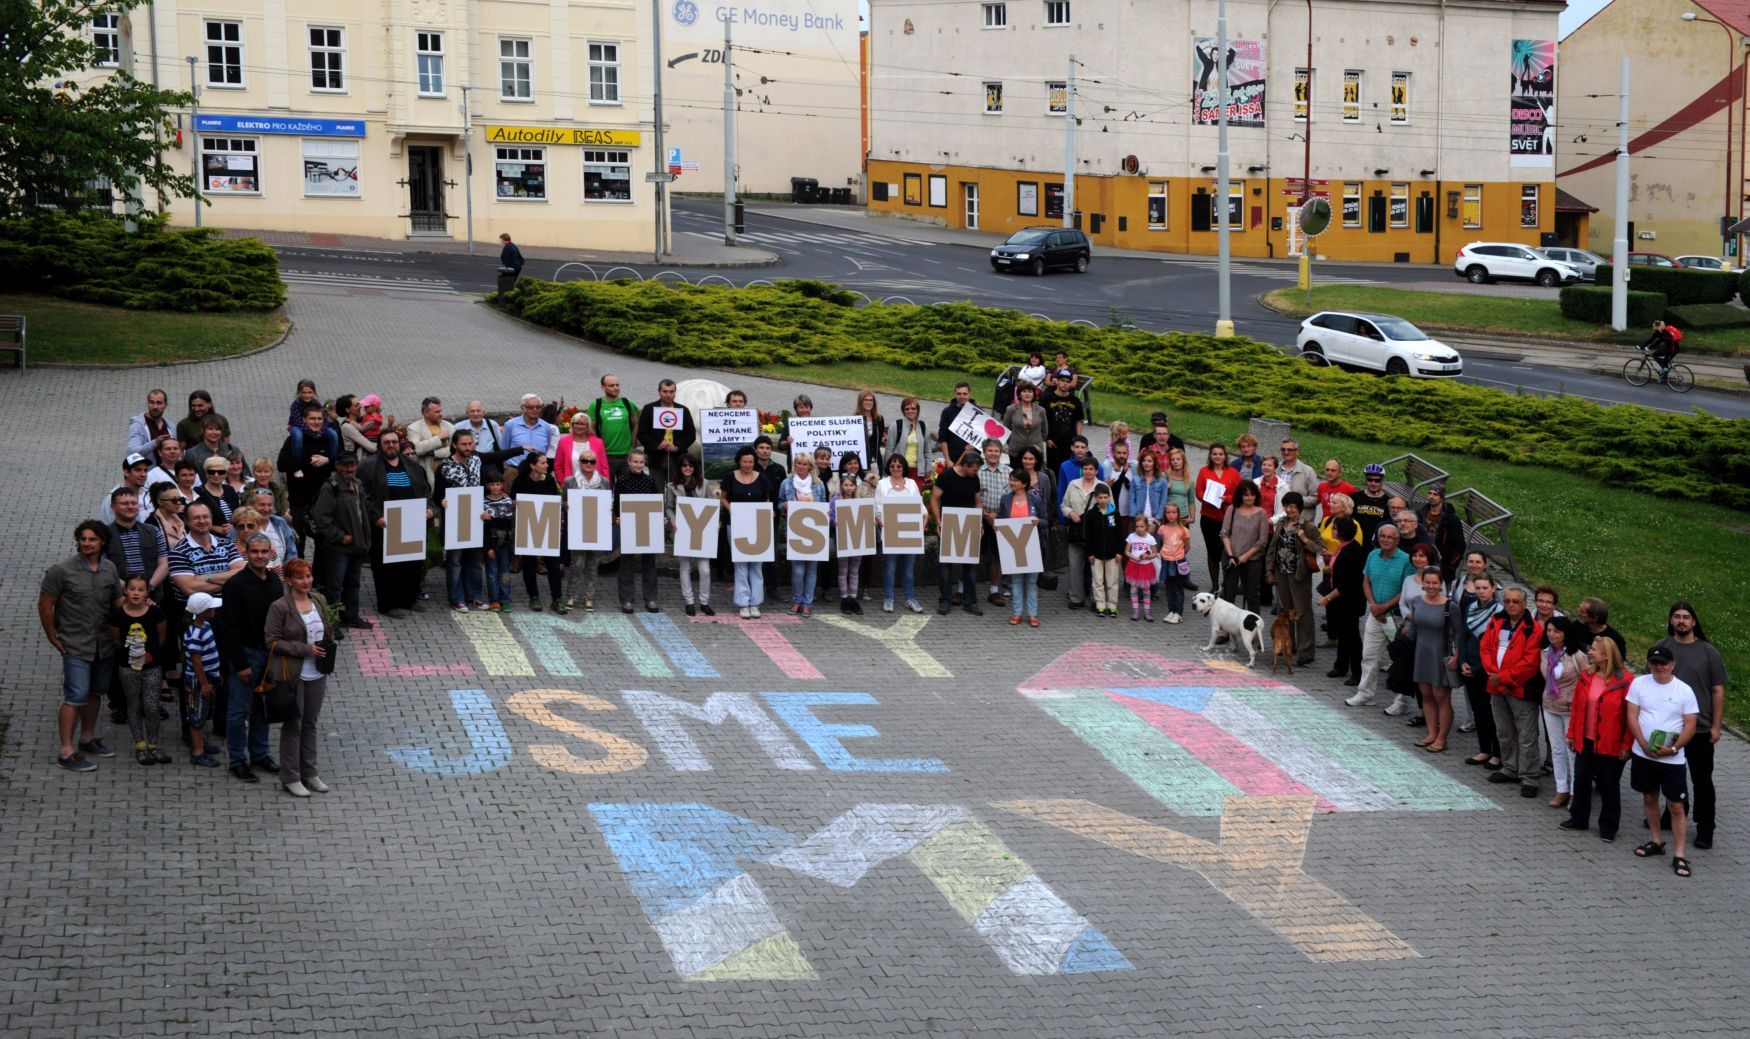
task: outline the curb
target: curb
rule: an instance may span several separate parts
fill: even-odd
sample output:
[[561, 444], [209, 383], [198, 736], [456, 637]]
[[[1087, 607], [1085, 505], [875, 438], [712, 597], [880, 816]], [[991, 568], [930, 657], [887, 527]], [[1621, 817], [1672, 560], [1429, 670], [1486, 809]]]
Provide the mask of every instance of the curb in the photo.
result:
[[61, 370], [98, 371], [109, 370], [130, 370], [145, 367], [176, 367], [200, 364], [225, 362], [250, 358], [277, 348], [285, 343], [295, 330], [295, 324], [290, 318], [286, 318], [286, 327], [278, 339], [244, 352], [206, 358], [193, 358], [162, 361], [142, 365], [137, 363], [127, 364], [60, 362], [38, 362], [37, 367]]

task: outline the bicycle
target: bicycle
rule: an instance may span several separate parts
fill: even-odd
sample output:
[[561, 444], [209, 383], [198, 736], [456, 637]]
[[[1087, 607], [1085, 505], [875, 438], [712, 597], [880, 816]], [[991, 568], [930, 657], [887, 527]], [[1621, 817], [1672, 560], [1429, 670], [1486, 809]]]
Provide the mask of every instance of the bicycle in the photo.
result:
[[1693, 372], [1685, 365], [1674, 362], [1663, 367], [1654, 359], [1648, 346], [1643, 344], [1637, 348], [1641, 355], [1626, 362], [1623, 369], [1623, 377], [1631, 386], [1640, 387], [1655, 381], [1665, 384], [1676, 393], [1686, 393], [1694, 386]]

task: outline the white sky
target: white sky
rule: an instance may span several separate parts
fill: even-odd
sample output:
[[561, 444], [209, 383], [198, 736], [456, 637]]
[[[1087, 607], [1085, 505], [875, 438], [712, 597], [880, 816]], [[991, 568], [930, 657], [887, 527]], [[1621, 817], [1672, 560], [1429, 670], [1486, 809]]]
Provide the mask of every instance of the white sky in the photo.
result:
[[1565, 37], [1577, 28], [1589, 17], [1605, 6], [1610, 0], [1568, 0], [1568, 6], [1559, 18], [1559, 32], [1561, 37]]

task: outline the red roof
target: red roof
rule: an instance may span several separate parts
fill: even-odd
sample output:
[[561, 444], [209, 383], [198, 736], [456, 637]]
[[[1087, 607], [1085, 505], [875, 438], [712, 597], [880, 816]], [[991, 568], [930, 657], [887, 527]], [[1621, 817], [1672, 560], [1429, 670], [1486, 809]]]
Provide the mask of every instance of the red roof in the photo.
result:
[[1750, 0], [1691, 0], [1694, 4], [1710, 14], [1716, 19], [1739, 33], [1750, 33]]
[[1599, 208], [1588, 204], [1565, 190], [1558, 187], [1556, 193], [1555, 206], [1556, 212], [1579, 212], [1594, 213], [1599, 212]]

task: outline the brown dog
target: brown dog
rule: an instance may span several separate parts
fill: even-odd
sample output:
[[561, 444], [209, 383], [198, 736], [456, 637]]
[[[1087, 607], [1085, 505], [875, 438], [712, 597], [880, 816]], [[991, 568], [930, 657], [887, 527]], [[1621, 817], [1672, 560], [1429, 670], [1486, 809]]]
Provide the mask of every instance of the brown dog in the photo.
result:
[[1271, 633], [1272, 655], [1272, 674], [1276, 673], [1279, 664], [1286, 664], [1289, 676], [1294, 673], [1294, 624], [1301, 616], [1300, 610], [1288, 609], [1277, 616], [1272, 625]]

